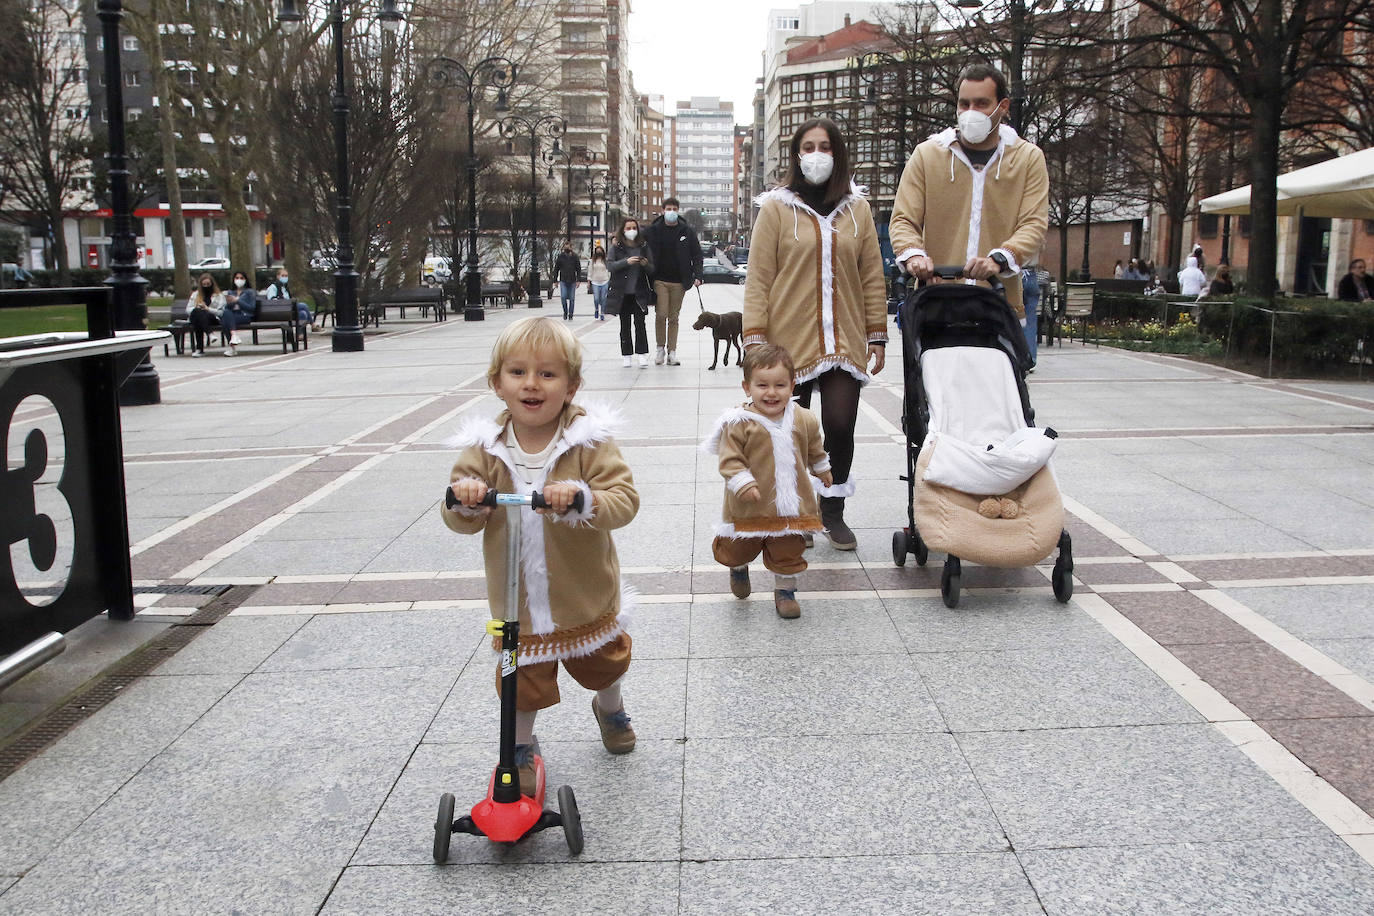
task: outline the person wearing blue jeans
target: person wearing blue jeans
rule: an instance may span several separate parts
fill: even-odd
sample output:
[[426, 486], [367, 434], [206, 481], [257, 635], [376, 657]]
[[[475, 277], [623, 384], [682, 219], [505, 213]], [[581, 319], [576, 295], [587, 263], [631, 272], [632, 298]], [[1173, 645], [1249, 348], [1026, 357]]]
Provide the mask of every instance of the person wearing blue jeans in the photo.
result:
[[599, 321], [605, 321], [605, 306], [610, 280], [610, 273], [606, 263], [606, 255], [603, 247], [597, 243], [594, 248], [588, 270], [589, 291], [593, 294], [594, 318]]
[[570, 241], [565, 241], [561, 252], [557, 257], [555, 263], [555, 274], [559, 282], [563, 316], [566, 321], [573, 318], [575, 292], [581, 270], [580, 259], [573, 251]]
[[1021, 274], [1023, 304], [1026, 315], [1024, 329], [1027, 345], [1031, 358], [1030, 372], [1034, 370], [1037, 358], [1038, 340], [1038, 304], [1040, 297], [1040, 290], [1035, 266], [1031, 265], [1023, 268]]
[[220, 316], [221, 326], [230, 335], [229, 346], [224, 355], [230, 357], [236, 356], [239, 342], [235, 327], [252, 322], [256, 316], [257, 306], [256, 292], [249, 283], [247, 275], [242, 271], [236, 271], [233, 275], [233, 289], [225, 293], [225, 306]]

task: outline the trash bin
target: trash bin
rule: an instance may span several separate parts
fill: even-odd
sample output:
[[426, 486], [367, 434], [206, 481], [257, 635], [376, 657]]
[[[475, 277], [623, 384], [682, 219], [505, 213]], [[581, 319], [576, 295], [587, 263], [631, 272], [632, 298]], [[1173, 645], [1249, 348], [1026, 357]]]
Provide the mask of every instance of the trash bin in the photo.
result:
[[0, 534], [0, 688], [35, 658], [50, 655], [51, 633], [64, 633], [88, 619], [107, 612], [114, 619], [131, 620], [134, 612], [118, 395], [119, 384], [137, 366], [151, 346], [169, 337], [162, 331], [115, 332], [110, 288], [0, 291], [0, 310], [60, 305], [86, 305], [87, 333], [52, 333], [0, 339], [0, 430], [4, 431], [8, 459], [0, 479]]

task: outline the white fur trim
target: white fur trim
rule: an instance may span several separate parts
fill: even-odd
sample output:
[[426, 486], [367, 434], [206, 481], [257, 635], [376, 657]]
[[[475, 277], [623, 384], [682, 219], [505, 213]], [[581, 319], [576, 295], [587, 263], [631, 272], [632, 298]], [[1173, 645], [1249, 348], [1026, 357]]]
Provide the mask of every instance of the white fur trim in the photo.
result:
[[905, 250], [894, 258], [898, 265], [905, 265], [906, 261], [915, 256], [928, 256], [924, 249], [912, 247]]
[[789, 528], [766, 531], [751, 531], [737, 532], [734, 524], [722, 522], [716, 525], [714, 529], [715, 535], [723, 538], [736, 540], [760, 538], [782, 537], [788, 535], [814, 535], [820, 533], [818, 529], [799, 529]]
[[854, 495], [856, 491], [856, 486], [853, 478], [842, 483], [836, 483], [826, 488], [818, 479], [812, 477], [812, 483], [817, 494], [821, 496], [846, 498]]
[[595, 511], [594, 497], [589, 485], [584, 480], [562, 480], [554, 483], [575, 485], [583, 496], [583, 510], [579, 512], [570, 508], [566, 513], [559, 515], [545, 516], [553, 521], [575, 526], [588, 526], [594, 517]]
[[[718, 453], [720, 440], [727, 426], [743, 422], [756, 422], [769, 432], [775, 466], [774, 489], [775, 510], [779, 516], [788, 517], [797, 516], [800, 512], [800, 503], [793, 438], [795, 401], [789, 400], [780, 419], [776, 422], [744, 407], [733, 408], [724, 412], [717, 420], [706, 440], [701, 445], [702, 450], [712, 454]], [[746, 471], [732, 477], [727, 485], [736, 493], [735, 482], [746, 474], [754, 481], [753, 475]]]
[[459, 424], [454, 435], [443, 441], [442, 445], [459, 450], [476, 444], [489, 453], [502, 434], [503, 427], [492, 418], [468, 414]]
[[998, 247], [989, 252], [989, 257], [995, 253], [1000, 253], [1004, 255], [1008, 261], [1008, 265], [1006, 269], [999, 272], [999, 277], [1003, 278], [1007, 278], [1020, 274], [1021, 268], [1014, 253], [1006, 248]]
[[830, 470], [831, 464], [828, 455], [813, 465], [812, 465], [811, 470], [817, 474]]
[[625, 426], [624, 414], [609, 403], [602, 401], [589, 401], [584, 403], [579, 403], [585, 413], [570, 422], [563, 433], [569, 447], [593, 445], [614, 438], [619, 435]]
[[727, 481], [726, 486], [733, 493], [737, 494], [749, 486], [756, 484], [756, 479], [750, 471], [746, 470], [735, 475]]
[[759, 416], [743, 407], [739, 406], [727, 410], [718, 417], [710, 431], [699, 447], [701, 451], [710, 454], [718, 454], [720, 440], [726, 428], [736, 423], [748, 421]]
[[633, 619], [633, 611], [638, 603], [638, 590], [622, 581], [620, 592], [620, 609], [609, 626], [582, 639], [564, 648], [555, 650], [548, 646], [536, 648], [520, 647], [519, 664], [536, 664], [570, 658], [585, 657], [613, 640], [622, 633], [630, 633]]
[[864, 386], [870, 381], [868, 374], [848, 360], [836, 355], [831, 355], [823, 358], [804, 373], [798, 373], [796, 380], [797, 384], [812, 380], [827, 371], [837, 368], [842, 369], [850, 374]]

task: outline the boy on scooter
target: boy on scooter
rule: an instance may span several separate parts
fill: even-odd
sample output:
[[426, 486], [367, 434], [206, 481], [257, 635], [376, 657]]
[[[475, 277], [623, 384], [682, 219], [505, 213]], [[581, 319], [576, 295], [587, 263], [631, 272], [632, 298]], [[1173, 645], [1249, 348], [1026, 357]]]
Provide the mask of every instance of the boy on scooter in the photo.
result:
[[775, 611], [781, 618], [794, 619], [801, 615], [795, 595], [799, 573], [806, 569], [804, 535], [823, 531], [811, 474], [828, 487], [832, 482], [829, 457], [824, 450], [819, 422], [813, 413], [791, 401], [796, 372], [789, 352], [781, 346], [763, 343], [748, 350], [743, 359], [743, 389], [751, 398], [742, 406], [727, 410], [716, 422], [701, 449], [719, 456], [719, 471], [726, 481], [724, 508], [712, 547], [716, 561], [730, 568], [730, 586], [735, 597], [747, 597], [751, 591], [748, 564], [762, 553], [765, 567], [775, 573]]
[[[499, 620], [505, 617], [506, 516], [480, 504], [489, 489], [522, 493], [541, 492], [550, 510], [522, 509], [520, 560], [520, 662], [517, 674], [516, 758], [522, 792], [534, 794], [533, 729], [537, 711], [560, 702], [557, 673], [560, 663], [580, 685], [596, 692], [591, 707], [607, 751], [624, 754], [635, 747], [635, 735], [621, 698], [621, 680], [631, 661], [631, 639], [621, 619], [628, 604], [610, 531], [630, 523], [640, 504], [630, 471], [611, 435], [617, 416], [605, 407], [573, 405], [572, 400], [581, 383], [582, 347], [563, 323], [538, 316], [513, 322], [497, 339], [488, 372], [488, 383], [507, 408], [494, 420], [471, 420], [450, 443], [463, 448], [451, 474], [451, 490], [460, 504], [453, 511], [440, 506], [445, 524], [458, 533], [484, 532], [483, 546], [491, 616]], [[582, 510], [571, 509], [578, 493], [583, 494]]]

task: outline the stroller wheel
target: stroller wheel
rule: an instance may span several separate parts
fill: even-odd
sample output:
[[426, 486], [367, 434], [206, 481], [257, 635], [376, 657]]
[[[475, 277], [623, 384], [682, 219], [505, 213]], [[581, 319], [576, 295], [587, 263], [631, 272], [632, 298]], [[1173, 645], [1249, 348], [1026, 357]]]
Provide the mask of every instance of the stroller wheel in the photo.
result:
[[953, 609], [958, 605], [960, 593], [961, 577], [961, 563], [958, 557], [948, 556], [943, 567], [941, 585], [942, 598], [946, 607]]
[[559, 788], [557, 793], [561, 818], [567, 844], [571, 855], [577, 856], [583, 849], [584, 841], [579, 812], [572, 787], [565, 784]]
[[1052, 582], [1054, 597], [1061, 603], [1066, 603], [1071, 599], [1073, 592], [1073, 581], [1071, 575], [1058, 560], [1057, 560], [1052, 572]]
[[928, 560], [929, 550], [917, 531], [912, 531], [910, 537], [913, 542], [914, 540], [914, 545], [911, 549], [915, 555], [918, 566], [924, 567]]
[[894, 564], [899, 567], [905, 566], [906, 558], [908, 550], [908, 537], [906, 531], [897, 531], [893, 533], [892, 544], [892, 553]]
[[434, 827], [433, 857], [436, 864], [444, 864], [448, 859], [450, 843], [454, 820], [455, 798], [452, 793], [443, 793], [441, 797]]

